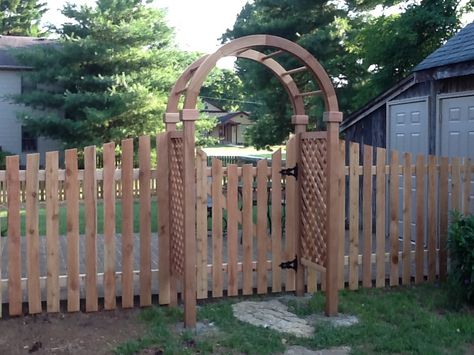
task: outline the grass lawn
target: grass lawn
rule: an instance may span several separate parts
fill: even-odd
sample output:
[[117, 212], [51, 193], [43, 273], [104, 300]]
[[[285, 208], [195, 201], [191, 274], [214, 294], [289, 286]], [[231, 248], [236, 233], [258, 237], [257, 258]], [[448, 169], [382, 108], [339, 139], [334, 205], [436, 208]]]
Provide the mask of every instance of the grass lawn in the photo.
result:
[[[67, 211], [65, 204], [61, 204], [59, 211], [59, 235], [66, 235], [67, 229], [66, 215]], [[97, 231], [99, 234], [103, 234], [104, 216], [103, 203], [98, 201], [97, 208]], [[46, 210], [43, 204], [39, 209], [39, 235], [46, 235]], [[151, 207], [151, 229], [153, 233], [157, 232], [157, 202], [152, 200]], [[121, 217], [122, 213], [122, 206], [121, 202], [116, 202], [116, 219], [115, 223], [116, 227], [116, 233], [121, 233], [122, 229]], [[81, 202], [79, 210], [79, 224], [80, 234], [85, 234], [85, 211], [84, 204]], [[133, 206], [134, 216], [134, 232], [139, 233], [139, 213], [140, 209], [139, 202], [135, 201]], [[3, 209], [0, 213], [0, 223], [2, 231], [2, 236], [5, 236], [7, 224], [7, 211]], [[25, 235], [26, 214], [25, 209], [20, 210], [21, 222], [21, 234]]]
[[[231, 306], [233, 302], [238, 302], [236, 298], [208, 303], [200, 307], [198, 313], [199, 320], [214, 324], [218, 330], [207, 335], [195, 335], [192, 331], [176, 332], [176, 323], [182, 321], [182, 310], [166, 307], [155, 307], [143, 311], [141, 317], [146, 324], [148, 331], [138, 340], [125, 343], [116, 349], [116, 354], [132, 354], [144, 349], [151, 349], [157, 353], [174, 354], [214, 353], [223, 354], [271, 354], [285, 351], [286, 345], [300, 345], [314, 349], [321, 349], [339, 346], [349, 346], [354, 354], [405, 354], [409, 353], [426, 354], [468, 354], [474, 347], [474, 308], [453, 309], [447, 286], [424, 285], [415, 287], [405, 287], [341, 292], [340, 309], [342, 313], [355, 315], [360, 319], [358, 324], [344, 328], [334, 328], [330, 325], [320, 324], [316, 326], [314, 336], [309, 339], [301, 339], [288, 335], [284, 335], [271, 330], [244, 324], [233, 317]], [[324, 308], [324, 296], [319, 292], [308, 301], [295, 301], [289, 304], [289, 310], [302, 317], [317, 313], [322, 313]]]

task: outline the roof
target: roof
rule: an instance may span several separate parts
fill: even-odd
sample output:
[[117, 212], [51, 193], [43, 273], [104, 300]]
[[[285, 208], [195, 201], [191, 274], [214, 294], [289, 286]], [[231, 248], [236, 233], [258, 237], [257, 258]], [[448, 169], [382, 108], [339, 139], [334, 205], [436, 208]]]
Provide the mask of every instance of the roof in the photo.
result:
[[34, 45], [50, 43], [54, 41], [43, 38], [32, 37], [16, 36], [8, 36], [0, 35], [0, 69], [21, 69], [32, 68], [19, 63], [15, 57], [11, 52], [12, 49], [25, 48]]
[[387, 102], [391, 100], [410, 87], [415, 84], [414, 75], [412, 74], [407, 77], [403, 79], [393, 86], [373, 99], [369, 101], [366, 105], [351, 114], [345, 118], [341, 124], [340, 129], [341, 132], [348, 128], [365, 117], [379, 108]]
[[472, 23], [466, 26], [450, 39], [442, 46], [428, 56], [419, 64], [413, 69], [414, 72], [452, 64], [460, 63], [474, 60], [474, 21]]
[[219, 122], [220, 124], [224, 124], [226, 123], [236, 116], [243, 114], [248, 116], [248, 113], [241, 111], [237, 112], [231, 112], [225, 115], [218, 117]]

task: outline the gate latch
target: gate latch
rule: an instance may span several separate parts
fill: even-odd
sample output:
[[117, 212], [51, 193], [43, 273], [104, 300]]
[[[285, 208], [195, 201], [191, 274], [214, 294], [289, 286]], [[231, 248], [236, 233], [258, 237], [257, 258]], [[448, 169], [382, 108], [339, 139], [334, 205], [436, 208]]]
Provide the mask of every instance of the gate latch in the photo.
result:
[[288, 168], [280, 170], [280, 174], [283, 176], [294, 176], [296, 180], [298, 177], [298, 165], [297, 163], [294, 167], [290, 168]]
[[297, 260], [297, 256], [294, 256], [296, 257], [292, 260], [280, 263], [279, 267], [282, 269], [293, 269], [296, 271], [297, 271], [298, 265]]

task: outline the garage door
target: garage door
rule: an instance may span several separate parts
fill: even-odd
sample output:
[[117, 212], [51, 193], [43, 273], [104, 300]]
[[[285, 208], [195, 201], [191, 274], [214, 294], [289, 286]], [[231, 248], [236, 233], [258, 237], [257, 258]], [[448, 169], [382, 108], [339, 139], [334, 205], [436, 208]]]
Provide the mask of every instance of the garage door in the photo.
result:
[[[415, 164], [416, 155], [421, 154], [428, 155], [428, 106], [426, 97], [415, 101], [398, 101], [390, 102], [388, 108], [388, 119], [387, 126], [389, 129], [387, 136], [389, 139], [387, 146], [389, 149], [399, 151], [399, 160], [403, 159], [402, 152], [408, 152], [413, 154], [412, 159], [412, 164]], [[416, 182], [414, 176], [411, 183], [412, 189], [412, 195], [411, 199], [412, 203], [411, 209], [412, 213], [410, 224], [411, 224], [411, 239], [414, 240], [416, 233]], [[403, 185], [404, 187], [403, 175], [399, 175], [399, 214], [400, 218], [399, 223], [399, 233], [403, 239]], [[387, 205], [387, 211], [389, 210]]]
[[[474, 94], [457, 97], [441, 97], [439, 101], [441, 117], [441, 123], [439, 149], [442, 156], [455, 157], [467, 157], [474, 160]], [[474, 196], [471, 196], [471, 200], [470, 210], [474, 213]], [[471, 181], [471, 193], [474, 193], [474, 181]]]
[[397, 150], [400, 152], [409, 152], [415, 154], [428, 154], [428, 134], [427, 99], [421, 99], [418, 101], [411, 101], [409, 102], [397, 101], [389, 103], [389, 120], [388, 125], [389, 129], [387, 137], [389, 137], [388, 148], [392, 150]]

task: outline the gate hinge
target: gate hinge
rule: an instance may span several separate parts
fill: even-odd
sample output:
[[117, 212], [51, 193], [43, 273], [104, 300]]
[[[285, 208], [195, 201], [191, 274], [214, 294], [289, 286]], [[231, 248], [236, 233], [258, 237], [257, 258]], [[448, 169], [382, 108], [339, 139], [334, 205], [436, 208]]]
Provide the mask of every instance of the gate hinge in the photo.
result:
[[280, 174], [284, 176], [294, 176], [296, 180], [298, 177], [298, 165], [297, 163], [294, 167], [290, 168], [288, 168], [280, 170]]
[[295, 257], [293, 260], [280, 263], [279, 267], [282, 269], [293, 269], [296, 271], [297, 271], [298, 265], [297, 260], [297, 256], [295, 256]]

